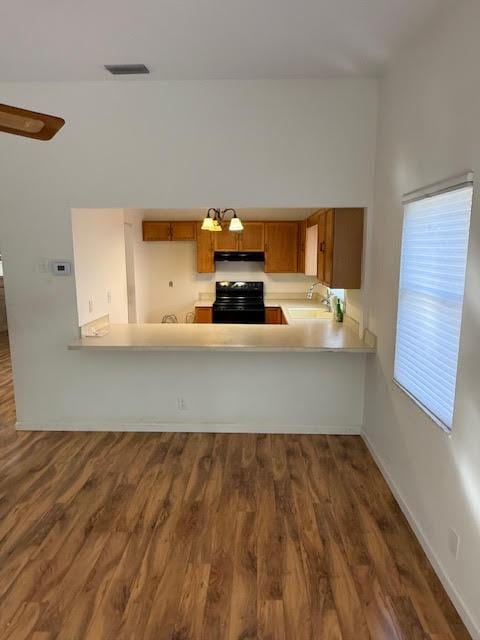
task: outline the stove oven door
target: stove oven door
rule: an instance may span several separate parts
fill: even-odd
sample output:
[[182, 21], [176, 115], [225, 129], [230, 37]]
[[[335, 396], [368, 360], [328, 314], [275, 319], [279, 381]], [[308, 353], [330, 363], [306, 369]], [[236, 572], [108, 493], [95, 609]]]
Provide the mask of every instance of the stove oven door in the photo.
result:
[[265, 309], [263, 306], [249, 307], [245, 307], [239, 308], [238, 306], [226, 305], [217, 305], [213, 304], [213, 323], [234, 324], [265, 324]]

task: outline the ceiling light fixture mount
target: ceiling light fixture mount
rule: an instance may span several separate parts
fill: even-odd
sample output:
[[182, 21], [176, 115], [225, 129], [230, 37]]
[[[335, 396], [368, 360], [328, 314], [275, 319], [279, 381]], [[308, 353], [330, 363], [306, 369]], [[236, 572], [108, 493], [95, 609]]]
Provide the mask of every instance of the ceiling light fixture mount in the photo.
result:
[[230, 232], [239, 232], [243, 231], [243, 225], [234, 208], [221, 209], [217, 208], [209, 208], [206, 216], [203, 220], [201, 229], [204, 230], [214, 232], [218, 232], [223, 230], [222, 223], [226, 222], [226, 218], [227, 214], [232, 213], [232, 217], [230, 221], [229, 228]]

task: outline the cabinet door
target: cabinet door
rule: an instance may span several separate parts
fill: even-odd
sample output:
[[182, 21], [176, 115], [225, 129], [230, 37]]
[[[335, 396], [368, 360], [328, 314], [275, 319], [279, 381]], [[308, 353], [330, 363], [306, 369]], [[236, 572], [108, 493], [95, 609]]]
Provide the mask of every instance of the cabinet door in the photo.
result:
[[327, 220], [327, 258], [326, 281], [332, 288], [357, 289], [361, 288], [362, 278], [363, 237], [364, 215], [364, 210], [360, 208], [337, 208], [332, 213], [332, 221]]
[[185, 240], [195, 240], [195, 229], [196, 225], [194, 221], [173, 221], [171, 224], [171, 239], [180, 241]]
[[334, 235], [335, 215], [333, 210], [326, 211], [325, 228], [325, 240], [324, 263], [324, 276], [323, 280], [326, 285], [333, 288], [333, 271], [334, 249]]
[[211, 307], [195, 307], [195, 314], [194, 323], [212, 323], [212, 319], [213, 313]]
[[214, 245], [215, 251], [238, 251], [238, 233], [235, 233], [228, 230], [228, 224], [223, 227], [221, 232], [211, 232], [212, 236], [214, 236]]
[[197, 243], [196, 241], [197, 249], [197, 272], [202, 273], [211, 273], [215, 271], [213, 252], [213, 237], [214, 233], [201, 230], [201, 222], [199, 222], [196, 229], [197, 233], [196, 235]]
[[244, 230], [239, 234], [239, 244], [238, 246], [240, 251], [253, 252], [263, 252], [265, 243], [264, 236], [264, 222], [243, 222]]
[[299, 221], [299, 237], [298, 260], [298, 273], [306, 273], [306, 253], [307, 231], [307, 220]]
[[160, 221], [144, 220], [142, 224], [143, 232], [143, 241], [167, 241], [171, 239], [171, 222]]
[[283, 317], [282, 311], [280, 307], [265, 307], [265, 320], [266, 324], [282, 324], [282, 315]]
[[298, 268], [298, 241], [299, 231], [297, 222], [267, 222], [265, 225], [265, 272], [274, 273], [296, 273]]
[[318, 214], [318, 232], [317, 245], [318, 249], [317, 268], [317, 277], [320, 282], [324, 282], [325, 278], [325, 266], [326, 244], [326, 212]]

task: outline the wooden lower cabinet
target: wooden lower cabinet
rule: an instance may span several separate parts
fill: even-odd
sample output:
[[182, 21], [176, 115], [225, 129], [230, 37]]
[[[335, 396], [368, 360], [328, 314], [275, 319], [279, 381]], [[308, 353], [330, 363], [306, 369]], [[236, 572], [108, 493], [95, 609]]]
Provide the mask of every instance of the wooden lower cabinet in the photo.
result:
[[265, 320], [266, 324], [284, 324], [284, 318], [283, 313], [280, 307], [265, 307]]
[[194, 323], [212, 323], [213, 316], [212, 307], [196, 307], [195, 310]]

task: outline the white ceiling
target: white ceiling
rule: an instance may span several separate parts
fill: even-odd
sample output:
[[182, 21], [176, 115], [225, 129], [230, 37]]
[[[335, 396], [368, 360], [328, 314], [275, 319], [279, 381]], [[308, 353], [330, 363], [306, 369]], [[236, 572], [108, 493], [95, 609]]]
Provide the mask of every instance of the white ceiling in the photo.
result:
[[150, 79], [282, 78], [312, 78], [343, 75], [376, 75], [396, 50], [419, 30], [439, 9], [456, 0], [36, 0], [6, 0], [0, 3], [0, 80], [92, 80], [113, 78], [103, 68], [103, 64], [145, 63], [151, 70]]

